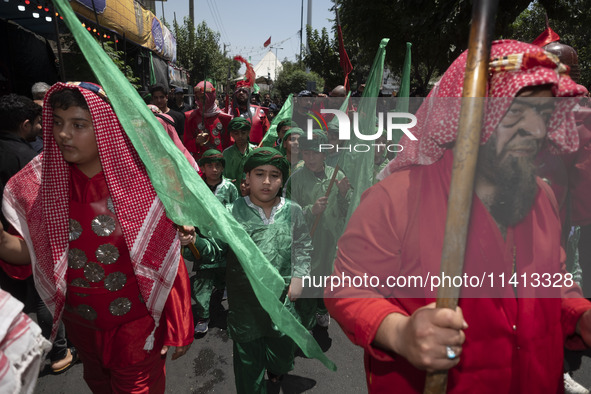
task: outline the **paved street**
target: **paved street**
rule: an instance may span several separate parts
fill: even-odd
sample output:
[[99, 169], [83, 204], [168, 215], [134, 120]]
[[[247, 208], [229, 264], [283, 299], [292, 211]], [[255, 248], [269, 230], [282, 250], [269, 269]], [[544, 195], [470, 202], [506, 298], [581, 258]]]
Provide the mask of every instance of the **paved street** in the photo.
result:
[[[366, 391], [363, 367], [363, 354], [362, 349], [353, 345], [342, 332], [339, 326], [333, 320], [328, 329], [316, 329], [314, 334], [329, 358], [337, 364], [339, 370], [334, 373], [325, 368], [319, 361], [304, 358], [300, 356], [296, 357], [295, 368], [283, 381], [280, 385], [269, 385], [269, 394], [278, 393], [292, 394], [305, 392], [324, 393], [361, 393]], [[225, 329], [225, 311], [218, 309], [213, 316], [209, 332], [203, 337], [196, 339], [188, 353], [176, 361], [167, 360], [167, 393], [235, 393], [232, 360], [232, 342], [228, 337]], [[78, 364], [62, 375], [57, 376], [41, 373], [35, 393], [59, 394], [64, 393], [76, 393], [82, 394], [91, 393], [82, 378], [82, 365]], [[227, 303], [221, 303], [227, 309]]]

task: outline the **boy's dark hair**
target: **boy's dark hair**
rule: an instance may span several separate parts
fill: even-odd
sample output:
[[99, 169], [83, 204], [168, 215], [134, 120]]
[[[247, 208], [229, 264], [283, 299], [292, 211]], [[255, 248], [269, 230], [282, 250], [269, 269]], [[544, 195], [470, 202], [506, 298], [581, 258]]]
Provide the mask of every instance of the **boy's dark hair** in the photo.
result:
[[33, 122], [37, 117], [42, 115], [42, 107], [26, 97], [14, 94], [11, 94], [0, 97], [0, 130], [12, 132], [18, 131], [20, 125], [27, 120]]
[[149, 92], [152, 96], [154, 93], [155, 92], [162, 92], [166, 97], [168, 94], [168, 88], [165, 86], [161, 84], [157, 83], [158, 84], [153, 85], [149, 88]]
[[76, 89], [64, 89], [53, 93], [49, 99], [49, 104], [53, 109], [58, 108], [63, 110], [67, 110], [71, 107], [80, 107], [88, 111], [90, 111], [87, 103], [84, 97], [80, 91]]

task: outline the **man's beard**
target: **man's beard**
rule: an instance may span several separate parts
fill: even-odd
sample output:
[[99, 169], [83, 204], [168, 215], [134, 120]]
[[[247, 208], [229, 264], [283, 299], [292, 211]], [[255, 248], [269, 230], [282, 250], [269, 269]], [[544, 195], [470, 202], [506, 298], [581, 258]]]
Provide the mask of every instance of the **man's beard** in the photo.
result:
[[[514, 226], [527, 216], [534, 202], [538, 189], [536, 181], [536, 167], [534, 163], [535, 155], [520, 157], [505, 154], [507, 145], [499, 155], [496, 154], [496, 139], [493, 135], [489, 141], [481, 148], [478, 163], [478, 173], [495, 186], [495, 194], [493, 200], [487, 204], [489, 211], [498, 224], [508, 227]], [[530, 141], [538, 150], [539, 146], [536, 141]]]

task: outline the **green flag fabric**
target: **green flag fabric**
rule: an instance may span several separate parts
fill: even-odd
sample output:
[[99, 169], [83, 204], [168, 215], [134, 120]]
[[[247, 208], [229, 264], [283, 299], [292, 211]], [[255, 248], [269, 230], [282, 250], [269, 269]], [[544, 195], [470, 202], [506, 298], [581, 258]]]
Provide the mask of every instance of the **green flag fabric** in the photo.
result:
[[269, 129], [261, 141], [260, 146], [267, 147], [273, 147], [275, 142], [278, 139], [277, 126], [281, 121], [286, 120], [291, 120], [293, 113], [293, 94], [290, 94], [284, 103], [279, 112], [272, 121]]
[[[359, 203], [362, 193], [373, 184], [374, 151], [374, 147], [361, 139], [352, 131], [350, 142], [351, 148], [358, 144], [369, 145], [370, 149], [366, 152], [354, 151], [340, 156], [341, 166], [349, 181], [353, 188], [351, 191], [351, 200], [348, 211], [347, 222]], [[359, 104], [358, 112], [359, 116], [358, 120], [359, 132], [368, 135], [375, 135], [377, 130], [376, 117], [377, 100], [382, 83], [384, 63], [386, 52], [385, 48], [389, 41], [388, 37], [381, 40], [381, 41], [366, 83], [366, 86]]]
[[70, 6], [68, 0], [54, 0], [54, 3], [77, 42], [99, 82], [107, 93], [114, 109], [124, 129], [146, 168], [152, 184], [165, 207], [168, 217], [177, 224], [197, 226], [205, 236], [221, 239], [229, 244], [242, 264], [247, 277], [260, 303], [280, 330], [290, 336], [308, 357], [316, 358], [331, 370], [336, 370], [335, 364], [326, 357], [315, 340], [310, 334], [283, 305], [279, 300], [285, 284], [284, 280], [270, 264], [248, 235], [211, 192], [167, 134], [133, 87], [95, 40], [83, 27]]
[[[406, 50], [400, 86], [396, 102], [396, 112], [402, 112], [407, 113], [409, 109], [410, 83], [411, 59], [411, 50], [412, 44], [409, 42], [406, 43]], [[400, 129], [394, 129], [391, 143], [397, 143], [404, 134]], [[396, 123], [406, 123], [408, 119], [405, 118], [400, 120]]]
[[152, 52], [150, 52], [150, 84], [153, 85], [157, 83], [157, 80], [155, 74], [153, 60]]
[[[340, 107], [339, 110], [344, 113], [348, 113], [349, 101], [352, 92], [348, 92], [348, 93]], [[335, 115], [328, 123], [328, 129], [338, 130], [339, 126], [338, 118]]]

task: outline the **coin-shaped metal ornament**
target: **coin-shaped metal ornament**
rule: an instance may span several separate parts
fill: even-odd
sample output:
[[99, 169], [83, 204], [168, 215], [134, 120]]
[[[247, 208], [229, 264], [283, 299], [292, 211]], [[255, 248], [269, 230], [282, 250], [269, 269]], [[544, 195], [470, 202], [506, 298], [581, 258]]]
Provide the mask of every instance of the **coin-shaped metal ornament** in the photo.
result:
[[100, 281], [104, 279], [105, 275], [104, 269], [100, 264], [93, 262], [88, 262], [84, 268], [84, 275], [86, 279], [90, 282], [95, 283]]
[[95, 252], [95, 256], [100, 263], [107, 265], [115, 263], [120, 256], [117, 247], [112, 244], [104, 244], [99, 246]]
[[214, 138], [214, 143], [215, 145], [219, 145], [221, 141], [220, 140], [219, 138]]
[[91, 321], [96, 319], [97, 318], [97, 314], [96, 312], [91, 306], [83, 304], [77, 305], [76, 312], [83, 318]]
[[91, 223], [92, 229], [96, 235], [101, 236], [108, 236], [115, 230], [116, 224], [114, 218], [110, 216], [106, 215], [100, 215], [93, 219]]
[[200, 130], [204, 130], [205, 128], [205, 127], [203, 122], [202, 122], [198, 124], [198, 129]]
[[113, 272], [107, 276], [104, 282], [105, 288], [110, 291], [117, 291], [122, 289], [126, 283], [127, 277], [126, 279], [126, 275], [120, 272]]
[[83, 278], [74, 278], [70, 283], [72, 286], [88, 288], [90, 287], [90, 285], [87, 280], [86, 280]]
[[87, 259], [86, 255], [82, 250], [75, 248], [73, 248], [68, 250], [68, 267], [72, 269], [79, 269], [85, 266]]
[[75, 240], [79, 238], [82, 232], [82, 227], [79, 222], [73, 219], [69, 219], [69, 240], [70, 242]]
[[215, 129], [213, 129], [212, 132], [213, 136], [217, 136], [219, 135], [219, 131]]
[[221, 131], [223, 127], [222, 123], [220, 122], [219, 121], [216, 125], [216, 129]]
[[115, 316], [120, 316], [124, 315], [130, 311], [131, 307], [131, 302], [128, 298], [122, 297], [120, 297], [111, 302], [109, 309], [110, 313]]
[[114, 214], [115, 214], [115, 210], [112, 198], [110, 197], [108, 197], [107, 202], [107, 208]]

